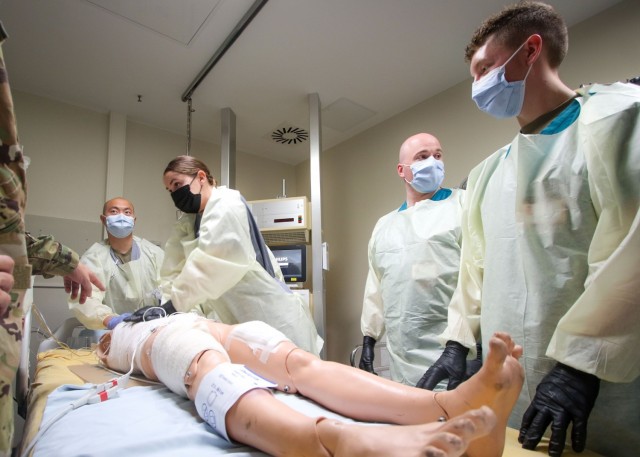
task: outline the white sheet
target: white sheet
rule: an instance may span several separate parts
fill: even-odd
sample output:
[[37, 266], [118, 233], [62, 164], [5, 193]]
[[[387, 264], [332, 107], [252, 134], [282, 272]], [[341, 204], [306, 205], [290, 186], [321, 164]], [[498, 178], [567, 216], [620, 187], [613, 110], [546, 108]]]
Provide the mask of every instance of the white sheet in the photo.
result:
[[[235, 457], [265, 457], [264, 453], [243, 445], [229, 443], [214, 433], [211, 428], [198, 417], [192, 402], [173, 393], [164, 387], [132, 387], [120, 392], [119, 396], [102, 403], [83, 406], [69, 413], [53, 425], [36, 444], [34, 457], [63, 456], [67, 457], [80, 456], [110, 457], [117, 456], [156, 457], [186, 455], [194, 457], [231, 454]], [[71, 402], [83, 396], [90, 385], [84, 387], [65, 385], [52, 392], [48, 399], [42, 424]], [[313, 402], [298, 396], [275, 393], [277, 398], [299, 411], [311, 417], [321, 416], [339, 418], [349, 422], [353, 421], [326, 410]]]

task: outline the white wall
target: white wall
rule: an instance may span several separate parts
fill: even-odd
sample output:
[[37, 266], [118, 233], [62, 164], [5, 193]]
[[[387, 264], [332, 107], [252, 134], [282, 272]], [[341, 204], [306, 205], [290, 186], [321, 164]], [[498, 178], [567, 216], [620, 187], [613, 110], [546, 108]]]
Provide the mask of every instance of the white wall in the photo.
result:
[[26, 155], [32, 159], [28, 172], [29, 180], [29, 188], [27, 212], [31, 214], [89, 221], [93, 221], [101, 211], [92, 203], [104, 199], [107, 142], [108, 132], [108, 115], [82, 109], [14, 90], [13, 95], [21, 142], [24, 146]]
[[[31, 162], [28, 172], [27, 228], [35, 234], [52, 234], [62, 242], [81, 253], [103, 235], [99, 219], [104, 201], [117, 195], [106, 195], [109, 115], [15, 90], [13, 94], [19, 126], [19, 135]], [[129, 199], [134, 203], [137, 219], [135, 234], [164, 245], [176, 218], [176, 210], [162, 182], [162, 173], [170, 160], [186, 151], [186, 135], [165, 131], [130, 121], [126, 123], [123, 190], [115, 192]], [[281, 192], [283, 178], [293, 191], [296, 186], [295, 167], [241, 152], [237, 152], [237, 187], [248, 200], [274, 198]], [[33, 299], [53, 329], [71, 315], [67, 310], [61, 277], [48, 280], [37, 278]], [[191, 153], [205, 162], [218, 181], [220, 173], [220, 146], [193, 139]]]
[[[163, 171], [170, 160], [186, 151], [186, 140], [184, 136], [156, 129], [139, 123], [129, 122], [127, 126], [124, 196], [134, 201], [137, 219], [136, 232], [150, 239], [164, 243], [175, 220], [175, 208], [162, 182]], [[249, 200], [276, 198], [281, 191], [282, 179], [286, 179], [287, 185], [295, 190], [296, 183], [294, 167], [249, 154], [238, 152], [236, 159], [236, 188]], [[191, 155], [204, 161], [216, 179], [220, 182], [220, 146], [192, 139]]]

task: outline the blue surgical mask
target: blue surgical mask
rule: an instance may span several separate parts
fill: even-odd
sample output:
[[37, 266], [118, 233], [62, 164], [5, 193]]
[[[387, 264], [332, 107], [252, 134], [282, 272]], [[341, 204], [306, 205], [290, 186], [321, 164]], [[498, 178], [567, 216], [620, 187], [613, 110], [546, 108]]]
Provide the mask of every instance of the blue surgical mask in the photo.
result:
[[444, 165], [442, 161], [438, 160], [431, 156], [424, 160], [419, 161], [409, 165], [413, 175], [413, 180], [410, 182], [405, 180], [416, 191], [423, 194], [435, 192], [440, 186], [444, 178]]
[[106, 228], [109, 234], [117, 238], [124, 238], [128, 236], [132, 233], [134, 226], [134, 218], [123, 214], [118, 214], [114, 215], [106, 216]]
[[472, 87], [472, 98], [480, 109], [497, 118], [507, 118], [519, 115], [522, 109], [525, 92], [525, 82], [532, 67], [530, 66], [523, 80], [519, 81], [508, 82], [505, 77], [505, 67], [510, 60], [520, 51], [526, 42], [521, 45], [503, 65], [495, 68], [478, 80], [473, 82]]

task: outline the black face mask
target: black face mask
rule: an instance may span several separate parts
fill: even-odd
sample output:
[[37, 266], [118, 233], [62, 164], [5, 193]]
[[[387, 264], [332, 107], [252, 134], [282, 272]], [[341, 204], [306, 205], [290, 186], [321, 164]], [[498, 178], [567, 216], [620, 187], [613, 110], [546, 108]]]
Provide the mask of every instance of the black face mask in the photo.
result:
[[172, 192], [171, 196], [177, 209], [186, 213], [197, 213], [200, 211], [201, 199], [201, 194], [193, 194], [190, 189], [190, 184], [187, 184], [182, 187]]

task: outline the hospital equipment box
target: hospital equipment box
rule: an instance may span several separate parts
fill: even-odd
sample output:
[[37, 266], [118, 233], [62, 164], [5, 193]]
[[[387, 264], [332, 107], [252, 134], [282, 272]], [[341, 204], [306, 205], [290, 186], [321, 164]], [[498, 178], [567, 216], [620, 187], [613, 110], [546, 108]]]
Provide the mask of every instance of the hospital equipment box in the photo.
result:
[[311, 229], [309, 203], [307, 197], [291, 197], [289, 198], [284, 198], [264, 200], [256, 200], [247, 202], [267, 245], [289, 244], [302, 243], [308, 243], [310, 239], [310, 230]]

